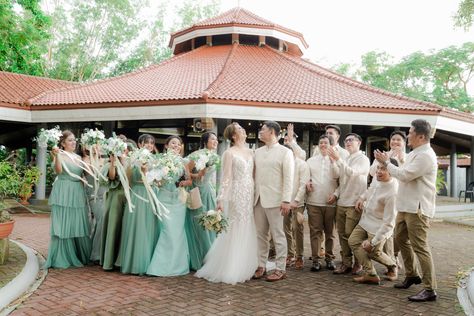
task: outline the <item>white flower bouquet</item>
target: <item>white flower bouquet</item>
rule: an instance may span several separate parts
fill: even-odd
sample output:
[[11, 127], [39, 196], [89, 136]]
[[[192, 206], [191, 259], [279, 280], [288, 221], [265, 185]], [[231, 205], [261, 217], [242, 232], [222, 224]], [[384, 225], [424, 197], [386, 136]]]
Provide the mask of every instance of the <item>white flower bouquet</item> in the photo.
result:
[[227, 219], [223, 216], [221, 212], [213, 210], [210, 210], [198, 216], [197, 216], [199, 224], [205, 229], [207, 230], [216, 232], [217, 234], [222, 233], [222, 232], [227, 230], [228, 224]]
[[136, 150], [129, 152], [130, 165], [132, 165], [140, 168], [144, 165], [148, 165], [149, 166], [153, 165], [156, 159], [154, 155], [148, 149], [144, 148], [141, 148]]
[[61, 136], [62, 136], [62, 132], [59, 126], [55, 126], [54, 128], [50, 129], [41, 129], [37, 137], [34, 138], [34, 139], [40, 147], [46, 148], [50, 149], [51, 148], [57, 147]]
[[163, 154], [158, 154], [155, 156], [155, 160], [152, 164], [152, 169], [148, 172], [147, 177], [148, 182], [150, 183], [154, 181], [161, 182], [166, 182], [173, 181], [180, 177], [184, 174], [184, 159], [178, 155], [168, 152]]
[[195, 162], [195, 168], [198, 172], [207, 167], [209, 167], [215, 165], [218, 167], [220, 164], [220, 156], [215, 152], [208, 149], [203, 149], [193, 153], [188, 156], [188, 159]]
[[80, 139], [80, 143], [87, 148], [89, 148], [97, 144], [100, 145], [105, 141], [105, 136], [103, 131], [99, 130], [97, 128], [95, 129], [85, 129], [83, 134], [82, 134]]
[[105, 140], [103, 145], [102, 147], [108, 155], [113, 155], [117, 157], [121, 157], [127, 149], [127, 145], [121, 138], [114, 136]]

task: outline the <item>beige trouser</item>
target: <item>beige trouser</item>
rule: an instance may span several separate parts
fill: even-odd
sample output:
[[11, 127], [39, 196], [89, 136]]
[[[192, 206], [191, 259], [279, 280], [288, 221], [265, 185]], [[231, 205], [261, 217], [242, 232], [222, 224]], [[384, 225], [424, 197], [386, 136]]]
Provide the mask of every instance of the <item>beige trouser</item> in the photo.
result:
[[415, 261], [415, 253], [420, 264], [422, 274], [421, 279], [426, 290], [435, 290], [437, 286], [436, 278], [433, 261], [427, 238], [429, 226], [429, 218], [419, 212], [418, 214], [402, 212], [397, 213], [395, 232], [395, 240], [400, 249], [403, 258], [405, 269], [405, 273], [407, 277], [412, 277], [419, 276], [420, 274]]
[[358, 224], [354, 229], [349, 238], [348, 242], [352, 250], [358, 261], [363, 267], [365, 273], [373, 275], [377, 274], [372, 262], [372, 260], [376, 261], [386, 266], [387, 268], [396, 266], [396, 263], [390, 256], [383, 252], [383, 247], [385, 243], [385, 240], [380, 242], [374, 247], [370, 253], [366, 252], [361, 245], [363, 241], [367, 239], [370, 241], [374, 238], [374, 234], [369, 233], [365, 230]]
[[352, 265], [352, 252], [350, 247], [348, 243], [348, 239], [354, 229], [360, 220], [361, 214], [355, 210], [355, 207], [349, 207], [337, 206], [336, 217], [336, 226], [338, 231], [339, 241], [341, 247], [341, 251], [342, 263], [350, 268]]
[[335, 233], [335, 226], [336, 208], [328, 206], [319, 206], [307, 205], [308, 215], [308, 223], [310, 231], [310, 236], [312, 256], [314, 262], [318, 261], [323, 259], [320, 253], [322, 243], [325, 242], [325, 260], [330, 261], [334, 260], [335, 256], [333, 251], [334, 247]]
[[293, 210], [286, 216], [284, 216], [284, 230], [287, 242], [288, 253], [288, 257], [303, 257], [304, 249], [303, 243], [304, 229], [304, 225], [298, 223], [296, 214], [299, 213], [304, 214], [304, 205]]
[[254, 211], [255, 223], [257, 231], [258, 249], [258, 255], [259, 267], [265, 267], [268, 259], [269, 243], [269, 231], [272, 236], [276, 252], [276, 268], [285, 272], [286, 268], [287, 244], [283, 226], [283, 217], [280, 211], [280, 207], [272, 208], [263, 208], [259, 200]]

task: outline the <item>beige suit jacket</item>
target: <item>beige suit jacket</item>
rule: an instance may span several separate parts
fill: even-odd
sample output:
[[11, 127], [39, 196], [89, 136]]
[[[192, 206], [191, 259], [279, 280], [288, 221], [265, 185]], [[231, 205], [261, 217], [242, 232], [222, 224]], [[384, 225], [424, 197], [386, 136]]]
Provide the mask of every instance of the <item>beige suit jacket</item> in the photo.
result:
[[277, 143], [270, 146], [265, 146], [258, 148], [255, 152], [255, 206], [260, 198], [261, 207], [268, 208], [272, 208], [279, 207], [282, 202], [291, 202], [293, 190], [294, 170], [295, 164], [293, 154], [291, 150]]

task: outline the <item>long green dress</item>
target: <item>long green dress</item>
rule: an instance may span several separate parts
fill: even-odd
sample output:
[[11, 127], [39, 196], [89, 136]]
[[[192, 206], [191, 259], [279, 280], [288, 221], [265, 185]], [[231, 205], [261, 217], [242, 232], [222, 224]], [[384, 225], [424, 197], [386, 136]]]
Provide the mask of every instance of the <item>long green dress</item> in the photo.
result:
[[215, 184], [216, 180], [216, 166], [212, 166], [207, 169], [206, 173], [201, 180], [197, 180], [193, 181], [193, 186], [199, 187], [202, 204], [202, 208], [195, 210], [187, 210], [185, 227], [187, 236], [190, 256], [190, 263], [191, 269], [196, 271], [202, 267], [204, 258], [210, 248], [216, 237], [215, 232], [205, 230], [198, 222], [197, 216], [212, 209], [216, 210], [216, 188]]
[[53, 184], [53, 188], [48, 203], [51, 207], [51, 226], [50, 233], [51, 237], [46, 264], [46, 268], [58, 268], [81, 267], [89, 262], [91, 250], [91, 241], [89, 235], [90, 231], [86, 196], [83, 183], [78, 179], [74, 178], [65, 171], [65, 164], [70, 172], [80, 177], [82, 174], [82, 169], [72, 162], [66, 161], [62, 161], [63, 169], [62, 173], [58, 174]]
[[[105, 196], [108, 189], [106, 185], [101, 180], [98, 185], [91, 176], [87, 174], [86, 178], [88, 182], [93, 187], [86, 187], [86, 193], [88, 201], [88, 204], [93, 215], [92, 232], [92, 248], [90, 258], [91, 261], [96, 262], [100, 261], [102, 238], [103, 233], [104, 217], [106, 208], [105, 203]], [[96, 192], [95, 190], [95, 185], [99, 186]]]
[[[152, 257], [158, 239], [159, 233], [158, 219], [151, 209], [151, 204], [147, 202], [148, 198], [145, 187], [142, 181], [138, 167], [133, 167], [131, 188], [134, 193], [130, 199], [135, 207], [130, 213], [128, 203], [124, 212], [122, 226], [122, 232], [119, 255], [115, 265], [120, 266], [122, 273], [126, 273], [142, 275], [146, 273]], [[134, 195], [138, 195], [146, 200], [146, 202]], [[156, 195], [159, 191], [153, 186]]]
[[175, 276], [189, 274], [189, 253], [186, 235], [184, 227], [185, 223], [186, 205], [179, 199], [179, 191], [174, 182], [179, 180], [177, 178], [160, 187], [158, 198], [161, 203], [169, 210], [169, 214], [160, 221], [160, 235], [150, 264], [147, 271], [147, 275], [164, 276]]
[[[118, 176], [113, 180], [109, 180], [108, 184], [109, 190], [106, 197], [105, 208], [104, 223], [102, 236], [101, 255], [100, 262], [104, 270], [112, 270], [117, 259], [120, 246], [120, 240], [122, 228], [122, 222], [124, 210], [126, 203], [126, 201], [123, 187]], [[102, 168], [104, 176], [108, 177], [109, 162]]]

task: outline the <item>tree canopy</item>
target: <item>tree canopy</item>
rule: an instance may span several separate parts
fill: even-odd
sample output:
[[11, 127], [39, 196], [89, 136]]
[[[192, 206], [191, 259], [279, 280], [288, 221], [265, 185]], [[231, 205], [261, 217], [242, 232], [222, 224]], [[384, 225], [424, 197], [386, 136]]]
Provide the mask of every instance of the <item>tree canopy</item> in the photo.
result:
[[220, 4], [219, 0], [204, 0], [198, 1], [186, 0], [170, 2], [143, 0], [16, 0], [0, 0], [0, 70], [74, 81], [87, 81], [122, 74], [160, 61], [171, 56], [172, 51], [167, 47], [169, 35], [172, 30], [189, 26], [199, 20], [218, 14]]
[[342, 64], [332, 67], [335, 71], [374, 86], [399, 94], [469, 112], [474, 112], [474, 97], [469, 94], [469, 86], [472, 82], [474, 74], [474, 42], [469, 42], [459, 46], [451, 46], [437, 51], [433, 50], [427, 53], [415, 52], [395, 62], [393, 57], [385, 52], [369, 52], [362, 56], [360, 67], [356, 68], [352, 65]]
[[463, 29], [467, 30], [472, 26], [474, 17], [474, 0], [462, 0], [459, 5], [458, 10], [455, 16], [454, 17], [455, 22], [455, 26], [465, 28]]

